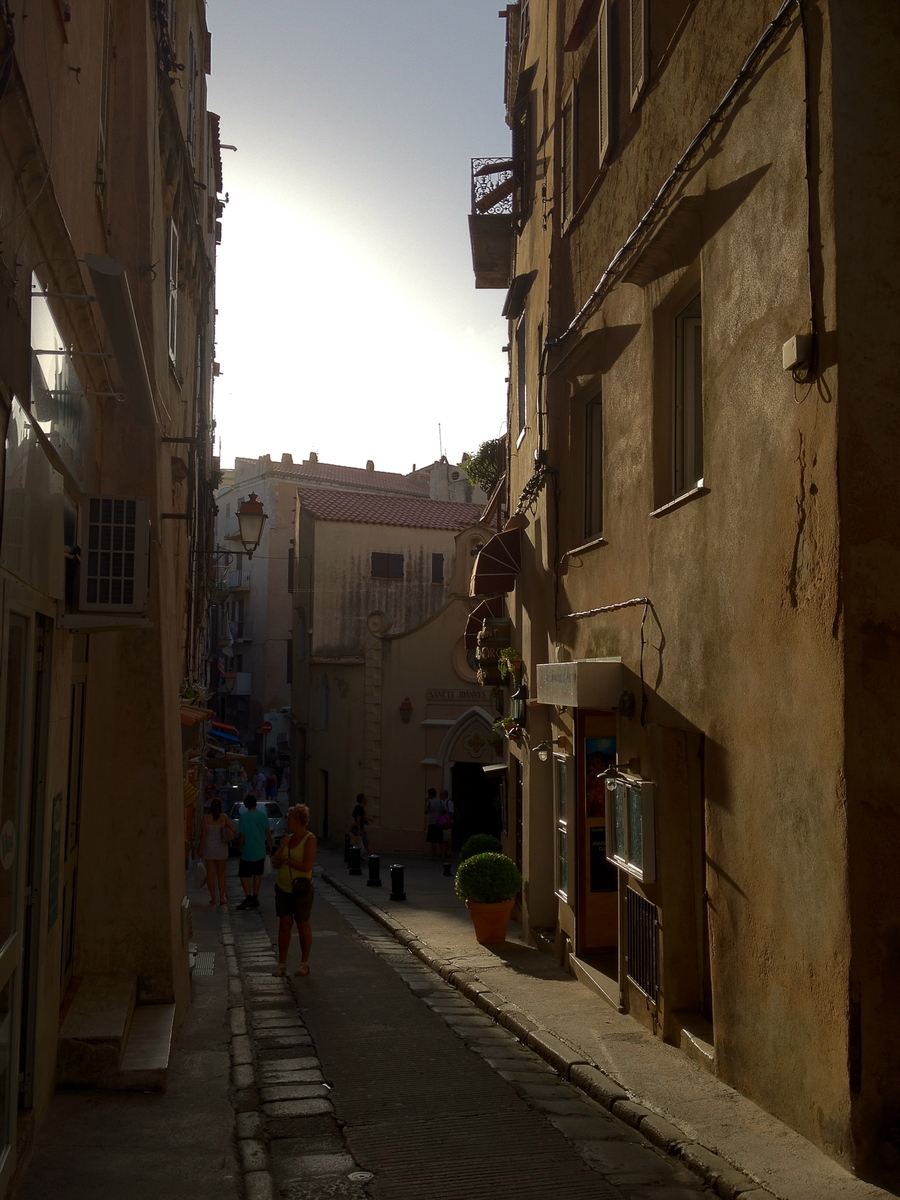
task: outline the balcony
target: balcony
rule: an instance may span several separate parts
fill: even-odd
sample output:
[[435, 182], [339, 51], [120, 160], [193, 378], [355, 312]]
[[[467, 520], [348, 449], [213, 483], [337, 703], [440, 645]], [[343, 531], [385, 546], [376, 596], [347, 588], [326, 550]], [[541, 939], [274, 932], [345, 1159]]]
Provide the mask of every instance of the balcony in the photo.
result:
[[513, 203], [516, 184], [513, 161], [508, 158], [480, 158], [472, 160], [472, 174], [471, 185], [472, 207], [468, 220], [474, 270], [477, 289], [506, 289], [510, 281], [512, 269], [514, 241]]
[[249, 567], [244, 567], [228, 571], [226, 577], [226, 587], [231, 591], [239, 591], [244, 592], [249, 591], [250, 585], [250, 576]]
[[251, 672], [235, 672], [235, 682], [233, 690], [231, 694], [234, 696], [247, 696], [251, 694]]

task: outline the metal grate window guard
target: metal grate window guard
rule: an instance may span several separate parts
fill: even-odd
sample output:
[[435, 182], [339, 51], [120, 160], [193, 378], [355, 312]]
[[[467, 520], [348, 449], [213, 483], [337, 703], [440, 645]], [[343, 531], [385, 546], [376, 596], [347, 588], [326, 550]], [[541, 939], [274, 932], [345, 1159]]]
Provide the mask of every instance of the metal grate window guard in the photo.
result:
[[658, 998], [658, 920], [656, 907], [631, 888], [626, 888], [626, 935], [627, 975], [655, 1004]]

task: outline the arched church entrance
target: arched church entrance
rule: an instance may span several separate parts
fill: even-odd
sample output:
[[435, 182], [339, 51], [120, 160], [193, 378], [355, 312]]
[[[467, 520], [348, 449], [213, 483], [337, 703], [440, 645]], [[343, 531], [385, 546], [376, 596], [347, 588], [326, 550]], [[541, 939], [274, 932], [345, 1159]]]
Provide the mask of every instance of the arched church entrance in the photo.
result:
[[500, 838], [502, 823], [500, 785], [497, 772], [485, 772], [484, 768], [498, 762], [491, 742], [492, 714], [479, 707], [474, 707], [464, 712], [449, 730], [442, 743], [439, 760], [443, 768], [444, 786], [449, 790], [455, 811], [452, 838], [453, 849], [457, 851], [473, 833], [486, 833]]

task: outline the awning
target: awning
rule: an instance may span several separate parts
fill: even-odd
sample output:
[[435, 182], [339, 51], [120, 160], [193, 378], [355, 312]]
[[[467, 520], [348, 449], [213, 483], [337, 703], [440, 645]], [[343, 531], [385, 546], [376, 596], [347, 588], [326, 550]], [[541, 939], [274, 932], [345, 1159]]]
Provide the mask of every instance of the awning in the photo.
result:
[[214, 715], [213, 710], [211, 710], [183, 702], [180, 707], [180, 717], [181, 725], [189, 727], [195, 726], [205, 720], [209, 720]]
[[493, 596], [483, 601], [470, 612], [467, 618], [464, 637], [465, 647], [468, 650], [477, 648], [477, 637], [482, 628], [483, 620], [489, 618], [498, 618], [504, 616], [504, 600], [498, 596]]
[[238, 728], [230, 724], [217, 721], [211, 721], [211, 728], [214, 730], [221, 730], [235, 735], [239, 735], [239, 732]]
[[507, 594], [515, 588], [516, 577], [521, 567], [521, 528], [512, 528], [499, 533], [486, 542], [476, 559], [471, 581], [470, 596]]
[[229, 742], [236, 743], [240, 743], [240, 738], [224, 731], [220, 729], [210, 729], [209, 736]]

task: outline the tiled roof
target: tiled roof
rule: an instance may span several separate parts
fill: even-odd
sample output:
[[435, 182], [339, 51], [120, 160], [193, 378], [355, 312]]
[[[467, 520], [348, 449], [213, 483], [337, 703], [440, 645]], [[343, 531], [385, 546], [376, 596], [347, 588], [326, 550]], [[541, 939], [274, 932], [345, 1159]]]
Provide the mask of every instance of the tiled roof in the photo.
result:
[[297, 489], [300, 502], [320, 520], [410, 527], [414, 528], [458, 531], [477, 523], [483, 510], [483, 504], [436, 501], [426, 497], [387, 496], [328, 489], [306, 489], [301, 487]]
[[304, 479], [349, 485], [356, 487], [381, 491], [389, 491], [411, 495], [428, 496], [430, 487], [427, 481], [415, 480], [398, 473], [377, 471], [332, 464], [304, 462], [287, 467], [275, 464], [279, 469], [297, 476], [300, 480]]

